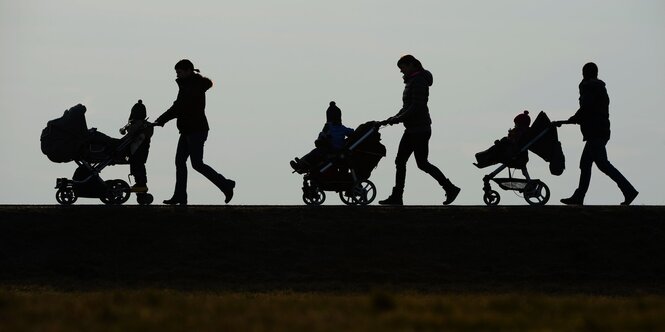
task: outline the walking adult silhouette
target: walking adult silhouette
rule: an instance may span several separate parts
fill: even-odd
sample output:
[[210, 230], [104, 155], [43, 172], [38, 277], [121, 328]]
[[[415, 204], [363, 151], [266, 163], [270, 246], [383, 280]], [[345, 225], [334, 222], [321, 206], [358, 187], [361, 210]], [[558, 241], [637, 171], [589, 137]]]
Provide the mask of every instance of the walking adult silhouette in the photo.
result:
[[580, 177], [578, 187], [571, 197], [559, 200], [564, 204], [571, 205], [582, 205], [590, 183], [592, 167], [593, 163], [616, 183], [624, 195], [624, 200], [620, 205], [630, 205], [639, 193], [632, 185], [608, 160], [606, 146], [610, 138], [609, 99], [605, 83], [598, 78], [598, 68], [595, 63], [589, 62], [582, 67], [583, 78], [579, 86], [579, 101], [580, 107], [576, 113], [566, 121], [557, 124], [566, 123], [579, 124], [585, 144], [580, 161]]
[[421, 62], [412, 55], [404, 55], [398, 60], [397, 65], [403, 75], [405, 86], [402, 97], [403, 105], [397, 114], [381, 122], [383, 124], [392, 124], [403, 123], [405, 130], [401, 139], [395, 161], [396, 167], [396, 182], [391, 194], [388, 198], [379, 202], [383, 205], [402, 205], [406, 174], [406, 164], [411, 155], [414, 153], [418, 168], [432, 176], [442, 187], [445, 191], [446, 198], [443, 204], [447, 205], [452, 203], [460, 192], [460, 188], [454, 185], [439, 169], [428, 161], [429, 147], [429, 141], [431, 137], [431, 118], [427, 104], [429, 95], [429, 88], [433, 83], [433, 77], [431, 73], [423, 68]]
[[177, 77], [176, 81], [179, 87], [177, 98], [171, 107], [155, 120], [154, 124], [162, 126], [172, 119], [177, 118], [177, 126], [180, 133], [175, 157], [176, 173], [176, 182], [173, 196], [169, 200], [164, 200], [164, 204], [173, 205], [182, 204], [187, 205], [187, 167], [186, 162], [189, 157], [193, 168], [203, 175], [220, 189], [225, 196], [225, 203], [230, 202], [234, 193], [235, 181], [228, 179], [203, 162], [203, 156], [204, 144], [208, 137], [209, 125], [205, 113], [205, 92], [213, 86], [211, 79], [201, 76], [190, 60], [184, 59], [175, 64], [175, 69]]

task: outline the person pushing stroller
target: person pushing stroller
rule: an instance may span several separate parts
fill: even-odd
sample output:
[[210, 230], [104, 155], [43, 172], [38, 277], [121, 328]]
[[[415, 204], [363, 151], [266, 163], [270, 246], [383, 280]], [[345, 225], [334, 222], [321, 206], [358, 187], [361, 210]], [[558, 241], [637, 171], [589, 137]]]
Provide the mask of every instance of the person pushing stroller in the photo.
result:
[[296, 158], [290, 162], [291, 167], [299, 174], [303, 174], [309, 172], [313, 167], [317, 166], [332, 156], [336, 155], [343, 147], [346, 139], [355, 131], [347, 127], [342, 124], [342, 119], [341, 110], [337, 107], [335, 102], [331, 101], [326, 112], [326, 123], [315, 141], [315, 148], [301, 158]]

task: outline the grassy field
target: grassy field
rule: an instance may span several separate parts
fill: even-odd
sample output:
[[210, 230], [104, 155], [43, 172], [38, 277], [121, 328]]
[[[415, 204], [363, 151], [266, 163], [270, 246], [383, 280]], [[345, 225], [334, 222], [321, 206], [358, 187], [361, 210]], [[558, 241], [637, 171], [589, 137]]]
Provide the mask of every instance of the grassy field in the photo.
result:
[[513, 331], [521, 330], [558, 331], [657, 331], [665, 328], [665, 296], [608, 297], [604, 296], [521, 294], [452, 294], [393, 293], [378, 291], [360, 294], [314, 293], [235, 293], [187, 292], [160, 290], [85, 292], [27, 291], [3, 290], [0, 294], [0, 331], [260, 331], [434, 331], [495, 330]]
[[452, 331], [458, 330], [615, 331], [665, 331], [665, 207], [449, 207], [359, 208], [336, 206], [315, 208], [301, 207], [220, 207], [196, 206], [188, 208], [123, 206], [0, 206], [0, 332], [13, 331]]

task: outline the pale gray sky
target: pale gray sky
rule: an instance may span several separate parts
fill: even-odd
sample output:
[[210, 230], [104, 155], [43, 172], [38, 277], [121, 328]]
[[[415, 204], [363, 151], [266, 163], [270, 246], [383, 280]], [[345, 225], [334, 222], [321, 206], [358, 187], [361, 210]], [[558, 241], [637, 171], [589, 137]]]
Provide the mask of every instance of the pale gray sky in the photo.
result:
[[[51, 163], [39, 150], [39, 136], [46, 122], [79, 102], [88, 106], [87, 124], [115, 137], [125, 123], [131, 107], [140, 97], [153, 120], [171, 105], [177, 93], [173, 65], [185, 57], [216, 83], [208, 93], [207, 115], [212, 128], [206, 146], [205, 161], [238, 184], [233, 204], [301, 204], [301, 176], [290, 173], [289, 160], [310, 150], [323, 123], [328, 102], [334, 99], [342, 110], [345, 124], [352, 127], [369, 120], [383, 120], [399, 111], [403, 84], [395, 63], [402, 54], [413, 53], [434, 75], [430, 104], [434, 131], [430, 145], [430, 160], [463, 189], [456, 204], [475, 205], [482, 204], [482, 177], [492, 169], [477, 170], [472, 164], [476, 152], [486, 149], [511, 126], [513, 117], [526, 108], [535, 116], [542, 109], [553, 119], [566, 119], [576, 111], [582, 64], [596, 61], [611, 98], [612, 139], [607, 147], [610, 160], [641, 192], [635, 204], [663, 204], [665, 124], [665, 1], [514, 1], [252, 1], [176, 1], [0, 0], [0, 88], [2, 175], [5, 190], [0, 191], [0, 204], [55, 204], [55, 178], [71, 177], [76, 165]], [[178, 134], [174, 121], [156, 130], [148, 162], [149, 186], [158, 203], [171, 196], [175, 177], [174, 155]], [[566, 172], [557, 178], [549, 174], [546, 163], [532, 153], [529, 173], [550, 185], [553, 205], [574, 191], [579, 177], [578, 161], [583, 145], [578, 127], [566, 127], [559, 131], [567, 159]], [[405, 204], [440, 204], [444, 194], [435, 181], [409, 161]], [[402, 128], [394, 125], [381, 131], [388, 153], [370, 178], [378, 186], [378, 199], [386, 198], [394, 183], [394, 159]], [[587, 204], [616, 204], [623, 199], [615, 184], [595, 168]], [[189, 200], [191, 204], [223, 204], [223, 195], [204, 178], [190, 169]], [[101, 173], [104, 178], [127, 178], [128, 166], [113, 166]], [[527, 204], [513, 193], [500, 190], [503, 204]], [[326, 204], [341, 204], [337, 196], [329, 193]], [[98, 200], [82, 199], [76, 204], [100, 204]]]

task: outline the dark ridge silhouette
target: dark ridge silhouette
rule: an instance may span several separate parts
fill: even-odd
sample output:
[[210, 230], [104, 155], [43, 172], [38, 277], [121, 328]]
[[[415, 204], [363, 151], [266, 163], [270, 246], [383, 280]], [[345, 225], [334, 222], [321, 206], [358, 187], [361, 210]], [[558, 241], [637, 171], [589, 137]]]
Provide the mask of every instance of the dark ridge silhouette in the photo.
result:
[[356, 207], [334, 206], [311, 207], [271, 206], [84, 206], [0, 206], [0, 284], [4, 287], [33, 287], [64, 290], [84, 290], [149, 287], [185, 290], [242, 291], [262, 291], [279, 290], [364, 291], [378, 287], [421, 291], [480, 292], [528, 291], [562, 293], [634, 294], [642, 293], [665, 294], [665, 207], [637, 206], [629, 207], [607, 206], [580, 207], [548, 206], [535, 208], [527, 206], [495, 207]]

